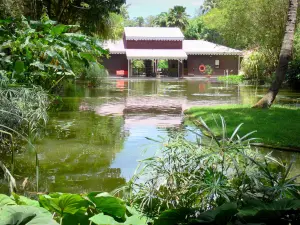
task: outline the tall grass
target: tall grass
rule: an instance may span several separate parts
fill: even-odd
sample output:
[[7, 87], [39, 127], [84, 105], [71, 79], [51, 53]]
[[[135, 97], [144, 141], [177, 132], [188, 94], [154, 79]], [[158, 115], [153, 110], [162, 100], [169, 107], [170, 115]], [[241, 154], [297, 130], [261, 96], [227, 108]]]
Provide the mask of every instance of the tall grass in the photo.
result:
[[35, 153], [36, 171], [36, 188], [38, 192], [39, 168], [39, 164], [38, 153], [34, 147], [33, 143], [42, 137], [44, 129], [48, 120], [47, 110], [49, 103], [47, 94], [39, 87], [26, 88], [22, 87], [11, 88], [5, 87], [0, 89], [0, 101], [1, 105], [0, 112], [0, 149], [1, 149], [7, 152], [11, 152], [11, 162], [10, 173], [8, 173], [8, 169], [1, 163], [5, 176], [9, 182], [11, 192], [13, 186], [10, 181], [14, 181], [13, 177], [14, 173], [16, 159], [15, 154], [16, 149], [20, 150], [23, 143], [27, 143], [27, 150]]

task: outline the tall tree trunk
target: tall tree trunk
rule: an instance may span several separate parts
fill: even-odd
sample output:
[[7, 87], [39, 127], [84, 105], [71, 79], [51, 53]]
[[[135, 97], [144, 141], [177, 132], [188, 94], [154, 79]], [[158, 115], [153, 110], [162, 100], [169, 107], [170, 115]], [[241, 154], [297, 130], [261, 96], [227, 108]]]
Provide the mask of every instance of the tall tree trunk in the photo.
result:
[[271, 86], [267, 94], [259, 101], [252, 107], [254, 108], [267, 108], [271, 107], [271, 106], [274, 101], [285, 78], [286, 72], [287, 74], [289, 60], [291, 59], [293, 46], [295, 29], [297, 16], [298, 0], [289, 0], [288, 18], [287, 19], [286, 28], [284, 38], [281, 49], [278, 66], [276, 72], [276, 77]]

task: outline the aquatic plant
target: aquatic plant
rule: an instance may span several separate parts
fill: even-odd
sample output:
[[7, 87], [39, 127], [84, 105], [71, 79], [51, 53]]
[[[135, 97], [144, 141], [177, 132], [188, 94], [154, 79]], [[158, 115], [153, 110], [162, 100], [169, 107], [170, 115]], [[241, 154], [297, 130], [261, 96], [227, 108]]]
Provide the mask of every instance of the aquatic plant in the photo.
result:
[[143, 213], [152, 218], [159, 216], [163, 211], [168, 210], [186, 208], [190, 209], [195, 208], [202, 212], [208, 210], [213, 209], [226, 203], [233, 202], [240, 204], [246, 198], [256, 199], [262, 201], [273, 201], [285, 198], [299, 198], [299, 184], [296, 179], [299, 176], [291, 177], [290, 172], [293, 164], [286, 164], [277, 159], [272, 157], [270, 153], [264, 154], [249, 145], [255, 139], [250, 137], [254, 132], [241, 136], [238, 134], [242, 124], [237, 127], [231, 135], [227, 133], [225, 120], [221, 117], [220, 122], [216, 121], [221, 130], [221, 135], [217, 136], [213, 133], [203, 120], [194, 121], [196, 128], [194, 129], [175, 132], [167, 139], [157, 140], [162, 146], [155, 156], [146, 159], [141, 162], [140, 167], [128, 185], [116, 191], [123, 194], [128, 201], [137, 204]]

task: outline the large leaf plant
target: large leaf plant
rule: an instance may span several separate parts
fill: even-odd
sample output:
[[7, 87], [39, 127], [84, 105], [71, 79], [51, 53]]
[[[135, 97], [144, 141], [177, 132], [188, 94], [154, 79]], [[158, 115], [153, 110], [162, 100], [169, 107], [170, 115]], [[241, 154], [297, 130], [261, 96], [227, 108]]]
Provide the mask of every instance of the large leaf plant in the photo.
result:
[[73, 71], [71, 64], [71, 60], [78, 60], [84, 62], [86, 66], [93, 64], [98, 64], [101, 56], [106, 56], [108, 52], [101, 47], [100, 41], [93, 37], [87, 36], [77, 32], [79, 26], [58, 24], [57, 22], [50, 20], [46, 14], [38, 21], [30, 21], [23, 17], [21, 20], [13, 19], [0, 20], [0, 69], [1, 73], [0, 80], [4, 79], [4, 76], [10, 80], [10, 83], [24, 84], [29, 85], [34, 84], [43, 86], [47, 90], [54, 88], [61, 80], [67, 76], [76, 76]]

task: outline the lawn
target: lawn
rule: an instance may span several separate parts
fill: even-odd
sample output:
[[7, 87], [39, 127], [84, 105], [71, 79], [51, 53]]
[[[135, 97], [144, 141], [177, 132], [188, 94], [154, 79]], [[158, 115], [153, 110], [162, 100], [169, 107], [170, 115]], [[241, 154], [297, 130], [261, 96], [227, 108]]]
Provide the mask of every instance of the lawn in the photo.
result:
[[225, 118], [228, 133], [231, 134], [239, 124], [243, 123], [244, 125], [240, 129], [239, 134], [240, 136], [248, 133], [252, 131], [258, 131], [251, 137], [260, 138], [259, 143], [261, 143], [278, 147], [295, 147], [300, 148], [300, 108], [281, 106], [274, 106], [270, 109], [253, 109], [248, 105], [223, 105], [225, 106], [203, 107], [193, 107], [185, 112], [185, 114], [194, 118], [202, 118], [212, 130], [218, 133], [220, 130], [217, 126], [214, 119], [221, 115]]

